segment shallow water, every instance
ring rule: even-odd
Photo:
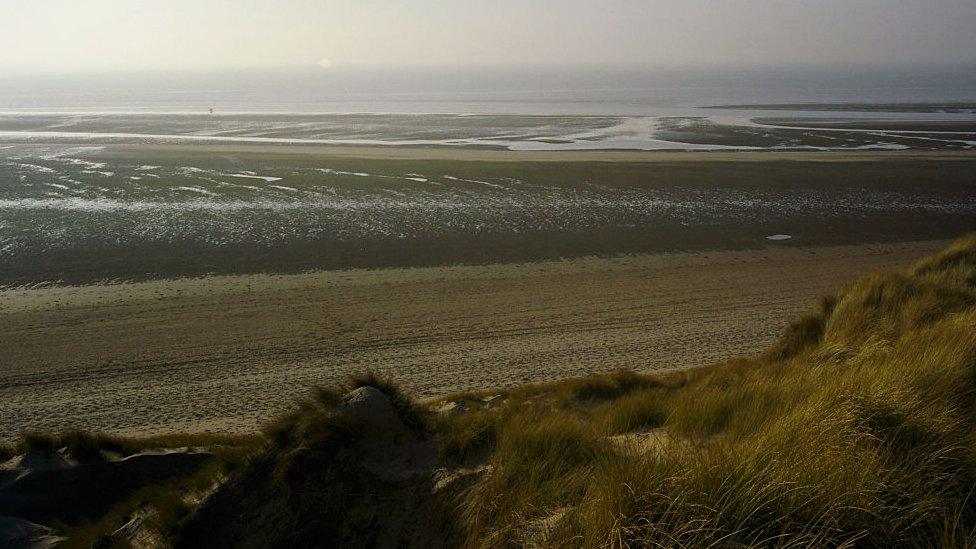
[[[322,114],[225,114],[215,115],[114,113],[28,114],[0,113],[0,143],[214,143],[303,144],[498,148],[524,151],[543,150],[966,150],[976,148],[976,131],[920,131],[811,128],[788,124],[766,125],[740,113],[734,116],[710,108],[703,116],[592,117],[491,115]],[[976,114],[952,114],[953,120],[976,120]],[[879,113],[850,112],[847,121],[863,115],[877,117]]]
[[[789,103],[864,103],[866,109],[843,112],[843,119],[886,118],[893,114],[873,109],[870,105],[911,102],[976,103],[976,70],[972,67],[842,67],[800,70],[779,68],[671,70],[579,69],[365,70],[278,70],[224,73],[156,73],[86,76],[7,77],[0,80],[0,141],[177,142],[231,142],[490,147],[518,150],[653,149],[895,149],[972,149],[976,135],[919,135],[910,140],[900,132],[867,132],[777,128],[756,125],[751,120],[771,112],[751,108],[705,109],[717,105]],[[957,112],[896,113],[898,119],[976,120],[974,109]],[[793,109],[774,113],[786,118],[819,114]],[[665,131],[680,120],[686,132]]]
[[[199,254],[190,271],[249,272],[244,257],[274,269],[273,254],[290,250],[282,261],[328,267],[504,260],[509,253],[525,259],[566,253],[609,253],[685,246],[724,247],[731,235],[758,246],[768,236],[804,223],[816,223],[819,231],[856,222],[870,228],[873,219],[913,219],[939,232],[976,218],[976,203],[957,180],[969,178],[965,164],[911,164],[917,175],[886,174],[880,166],[864,173],[856,166],[841,169],[842,185],[826,172],[807,183],[795,184],[803,169],[761,163],[724,166],[704,165],[689,173],[688,168],[622,163],[575,163],[570,169],[560,163],[409,161],[276,156],[251,153],[169,152],[153,147],[121,152],[111,146],[21,145],[0,149],[0,277],[8,283],[67,278],[64,266],[76,264],[110,276],[116,262],[126,263],[123,276],[160,274],[173,254]],[[904,184],[935,170],[941,182],[923,187]],[[576,250],[580,234],[594,241]],[[889,229],[879,223],[876,233],[882,238]]]

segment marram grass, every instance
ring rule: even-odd
[[[467,546],[525,545],[608,547],[811,547],[976,546],[976,444],[976,237],[967,237],[904,272],[870,272],[822,300],[816,311],[790,326],[780,343],[760,357],[736,360],[685,373],[643,377],[628,373],[551,384],[511,391],[505,406],[473,416],[460,416],[441,428],[447,435],[473,421],[492,426],[485,456],[494,470],[466,496]],[[623,452],[612,436],[629,431],[659,442]],[[539,520],[555,522],[542,537],[530,525]]]

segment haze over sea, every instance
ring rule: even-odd
[[[959,102],[976,101],[976,66],[838,66],[819,68],[711,68],[683,69],[569,68],[387,69],[307,68],[210,72],[171,72],[58,75],[8,75],[0,79],[0,111],[26,111],[201,112],[213,106],[217,112],[242,111],[320,113],[477,113],[559,115],[685,115],[694,107],[731,104]]]

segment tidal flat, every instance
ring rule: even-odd
[[[18,144],[0,148],[0,285],[73,284],[227,274],[288,273],[318,270],[501,263],[590,256],[764,247],[770,235],[787,234],[792,239],[776,245],[811,246],[942,239],[976,229],[976,204],[972,199],[976,157],[968,153],[756,153],[528,152],[362,147],[224,145],[63,145]]]

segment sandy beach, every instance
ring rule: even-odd
[[[23,177],[42,184],[13,189],[4,203],[10,235],[0,273],[0,324],[4,337],[0,440],[11,440],[24,431],[78,428],[122,434],[252,431],[311,390],[368,368],[392,376],[415,395],[427,398],[461,390],[510,386],[625,368],[647,371],[689,368],[763,350],[819,296],[869,269],[904,265],[943,246],[944,240],[972,230],[972,152],[844,152],[772,153],[592,151],[534,152],[405,147],[343,147],[304,145],[118,144],[96,146],[28,144],[10,145],[3,153],[11,179]]]
[[[418,396],[431,397],[459,390],[497,387],[564,378],[625,367],[645,371],[692,367],[765,349],[791,319],[814,304],[815,298],[863,272],[882,267],[902,266],[945,245],[939,241],[888,244],[663,254],[504,265],[321,272],[292,275],[254,275],[153,281],[127,284],[7,290],[0,295],[0,327],[5,335],[4,376],[0,383],[0,401],[5,402],[0,439],[9,441],[23,430],[58,430],[75,427],[125,434],[172,432],[248,432],[315,387],[368,368],[394,377]]]

